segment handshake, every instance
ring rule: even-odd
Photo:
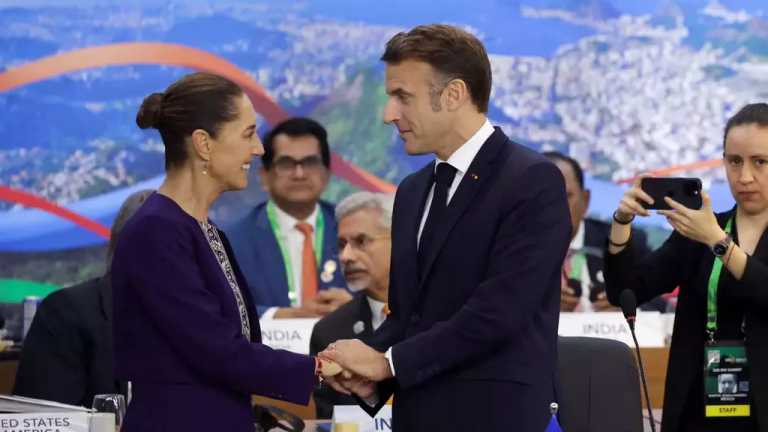
[[[394,376],[388,360],[383,353],[377,351],[356,339],[347,340],[340,340],[330,344],[324,351],[320,352],[318,356],[322,361],[322,366],[320,372],[324,379],[334,390],[347,395],[355,395],[369,403],[376,394],[376,386],[379,382]]]

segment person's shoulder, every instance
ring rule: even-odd
[[[262,218],[266,218],[266,208],[268,201],[265,200],[259,203],[241,217],[230,224],[223,227],[221,230],[230,235],[239,233],[243,231],[250,231],[258,222]]]
[[[606,235],[609,233],[611,224],[605,221],[589,217],[584,218],[585,231],[590,231],[598,233],[606,233]]]
[[[318,321],[315,326],[316,331],[321,334],[330,330],[331,331],[341,326],[346,325],[356,320],[360,319],[359,312],[362,306],[362,302],[366,301],[365,294],[361,293],[356,295],[353,299],[338,308]]]
[[[83,314],[92,309],[98,307],[100,283],[104,283],[104,279],[99,277],[68,287],[62,288],[49,294],[41,303],[38,312],[39,313],[48,315],[48,317],[55,316],[61,319],[68,316],[82,318]]]

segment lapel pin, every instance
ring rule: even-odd
[[[479,180],[479,176],[473,173],[471,173],[470,176],[473,180]]]
[[[365,325],[362,321],[358,321],[354,323],[353,327],[353,331],[356,335],[362,333],[365,329]]]

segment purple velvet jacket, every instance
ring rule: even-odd
[[[251,341],[243,335],[235,296],[198,222],[167,197],[155,192],[128,222],[121,233],[112,266],[112,284],[114,292],[115,377],[133,382],[133,394],[122,432],[176,430],[188,432],[218,430],[252,432],[254,422],[249,398],[253,393],[306,405],[315,385],[314,360],[307,356],[270,348],[262,344],[257,314],[244,280],[223,233],[219,232],[245,301],[251,328]]]

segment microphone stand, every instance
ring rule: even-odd
[[[635,316],[628,316],[626,319],[629,326],[634,343],[635,344],[641,379],[643,389],[651,428],[652,432],[656,432],[655,421],[653,414],[649,396],[648,388],[644,371],[644,367],[642,362],[642,358],[639,345],[634,328]]]

